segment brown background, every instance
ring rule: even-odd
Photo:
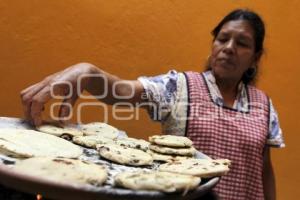
[[[17,0],[0,0],[0,100],[0,116],[22,117],[22,111],[19,98],[20,90],[42,79],[47,75],[62,69],[67,66],[84,61],[92,63],[111,73],[126,79],[134,79],[142,75],[154,75],[165,73],[172,68],[180,71],[191,70],[198,71],[202,69],[210,50],[211,39],[210,32],[222,17],[234,8],[245,7],[253,9],[262,15],[266,23],[267,32],[265,45],[266,53],[262,61],[258,87],[267,92],[272,98],[273,102],[279,113],[282,128],[285,136],[286,148],[272,151],[273,162],[275,167],[277,182],[278,199],[294,199],[300,196],[298,186],[300,182],[299,170],[300,166],[299,130],[300,106],[299,90],[300,56],[300,3],[296,0],[265,1],[235,0],[228,1],[212,0],[208,1],[192,0],[107,0],[65,0],[61,1]],[[130,136],[143,138],[160,132],[159,124],[151,122],[143,110],[139,120],[123,121],[117,121],[110,118],[109,123],[128,132]],[[84,122],[101,120],[103,111],[99,108],[87,107],[83,110],[83,118]]]

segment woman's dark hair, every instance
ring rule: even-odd
[[[236,9],[231,12],[226,16],[222,19],[222,21],[213,29],[211,33],[214,37],[213,40],[215,40],[218,34],[222,28],[224,24],[225,24],[230,21],[239,20],[245,20],[250,24],[254,31],[255,47],[255,53],[257,53],[262,54],[264,50],[263,46],[265,34],[265,26],[263,21],[259,15],[252,11],[248,9]],[[250,70],[246,71],[242,78],[242,81],[246,84],[247,84],[253,81],[257,73],[257,68],[255,72],[253,69],[248,69]]]

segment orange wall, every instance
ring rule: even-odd
[[[266,53],[261,64],[261,74],[258,86],[267,92],[272,98],[279,113],[287,147],[283,149],[273,151],[272,155],[277,178],[278,199],[295,199],[300,193],[298,187],[300,183],[299,168],[300,153],[299,140],[300,97],[298,93],[300,89],[299,75],[300,71],[300,3],[296,0],[265,1],[235,0],[212,0],[208,1],[192,0],[97,0],[79,0],[47,1],[32,0],[20,1],[14,0],[8,1],[0,0],[0,102],[0,116],[22,116],[22,109],[19,99],[19,91],[25,87],[40,80],[47,75],[77,62],[84,61],[93,63],[105,70],[124,78],[133,79],[141,75],[153,75],[167,72],[169,69],[186,70],[201,70],[204,63],[209,53],[211,38],[209,33],[219,20],[232,9],[239,7],[249,7],[262,14],[267,26],[266,47]],[[110,119],[110,123],[126,131],[132,136],[145,138],[160,131],[159,125],[150,121],[144,111],[142,111],[141,121],[120,122]],[[84,111],[84,121],[101,120],[101,109],[89,108]]]

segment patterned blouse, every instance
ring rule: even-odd
[[[188,104],[188,92],[186,79],[185,75],[174,70],[172,70],[165,74],[152,77],[139,77],[138,79],[142,84],[145,90],[148,99],[151,104],[149,111],[149,115],[153,120],[161,122],[163,131],[166,134],[172,134],[184,136],[185,134],[186,122],[186,118],[188,110],[187,106]],[[278,115],[270,99],[270,113],[269,130],[267,140],[267,145],[274,147],[284,147],[285,145],[283,140],[282,131],[279,124]],[[204,75],[214,102],[222,106],[224,101],[211,71],[206,71]],[[234,103],[233,108],[244,112],[248,112],[248,97],[245,85],[241,82],[238,87],[238,94]]]

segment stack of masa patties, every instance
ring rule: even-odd
[[[151,143],[149,147],[154,160],[164,161],[168,162],[159,166],[158,170],[160,171],[176,173],[195,176],[203,178],[210,178],[216,176],[220,176],[225,175],[229,171],[230,161],[226,159],[209,159],[211,158],[201,159],[195,157],[196,150],[193,146],[193,142],[189,138],[181,136],[167,135],[156,135],[148,138]]]
[[[193,146],[193,143],[189,138],[181,136],[169,135],[154,135],[148,138],[150,143],[149,147],[150,151],[149,152],[152,156],[154,160],[158,161],[167,162],[172,162],[176,160],[179,160],[191,158],[195,156],[196,150]]]

